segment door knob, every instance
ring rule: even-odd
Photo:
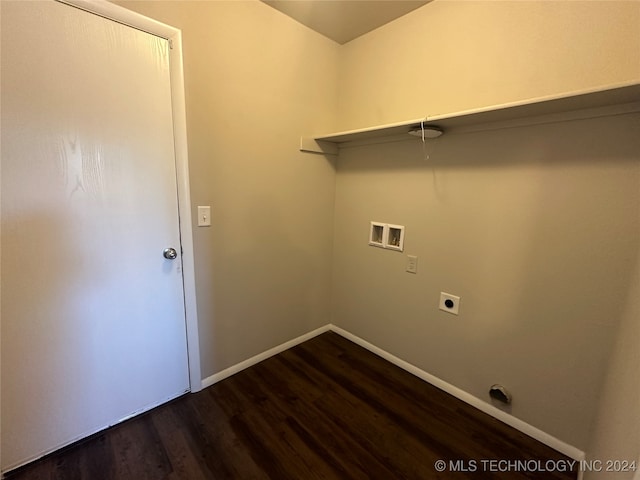
[[[173,260],[177,258],[177,253],[176,249],[169,247],[171,248],[168,248],[164,249],[163,254],[164,258],[168,259]]]

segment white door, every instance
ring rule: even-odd
[[[1,28],[1,276],[1,374],[2,470],[6,470],[188,391],[189,383],[169,70],[168,41],[58,2],[1,1]],[[163,251],[170,246],[179,252],[175,260],[164,258]]]

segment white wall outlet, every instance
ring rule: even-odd
[[[198,226],[201,227],[207,226],[211,226],[211,206],[197,206],[198,214]]]
[[[440,296],[439,309],[446,312],[456,315],[458,315],[459,306],[460,302],[460,297],[450,294],[443,292],[441,292]]]
[[[406,272],[413,273],[417,273],[417,269],[418,265],[417,266],[418,260],[418,256],[408,255],[407,258],[407,263]]]

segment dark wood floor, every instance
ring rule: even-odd
[[[547,461],[569,460],[564,456],[469,406],[333,333],[326,333],[254,366],[196,394],[187,395],[14,472],[6,477],[12,480],[33,479],[136,479],[235,479],[311,480],[316,479],[510,479],[576,479],[576,473],[536,473],[533,460]],[[487,463],[482,460],[528,460],[526,468]],[[436,460],[445,460],[447,468],[442,473],[436,470]]]

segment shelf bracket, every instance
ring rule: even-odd
[[[336,143],[325,141],[317,140],[311,137],[301,137],[300,144],[300,151],[314,153],[318,153],[332,155],[338,155],[338,147]]]

